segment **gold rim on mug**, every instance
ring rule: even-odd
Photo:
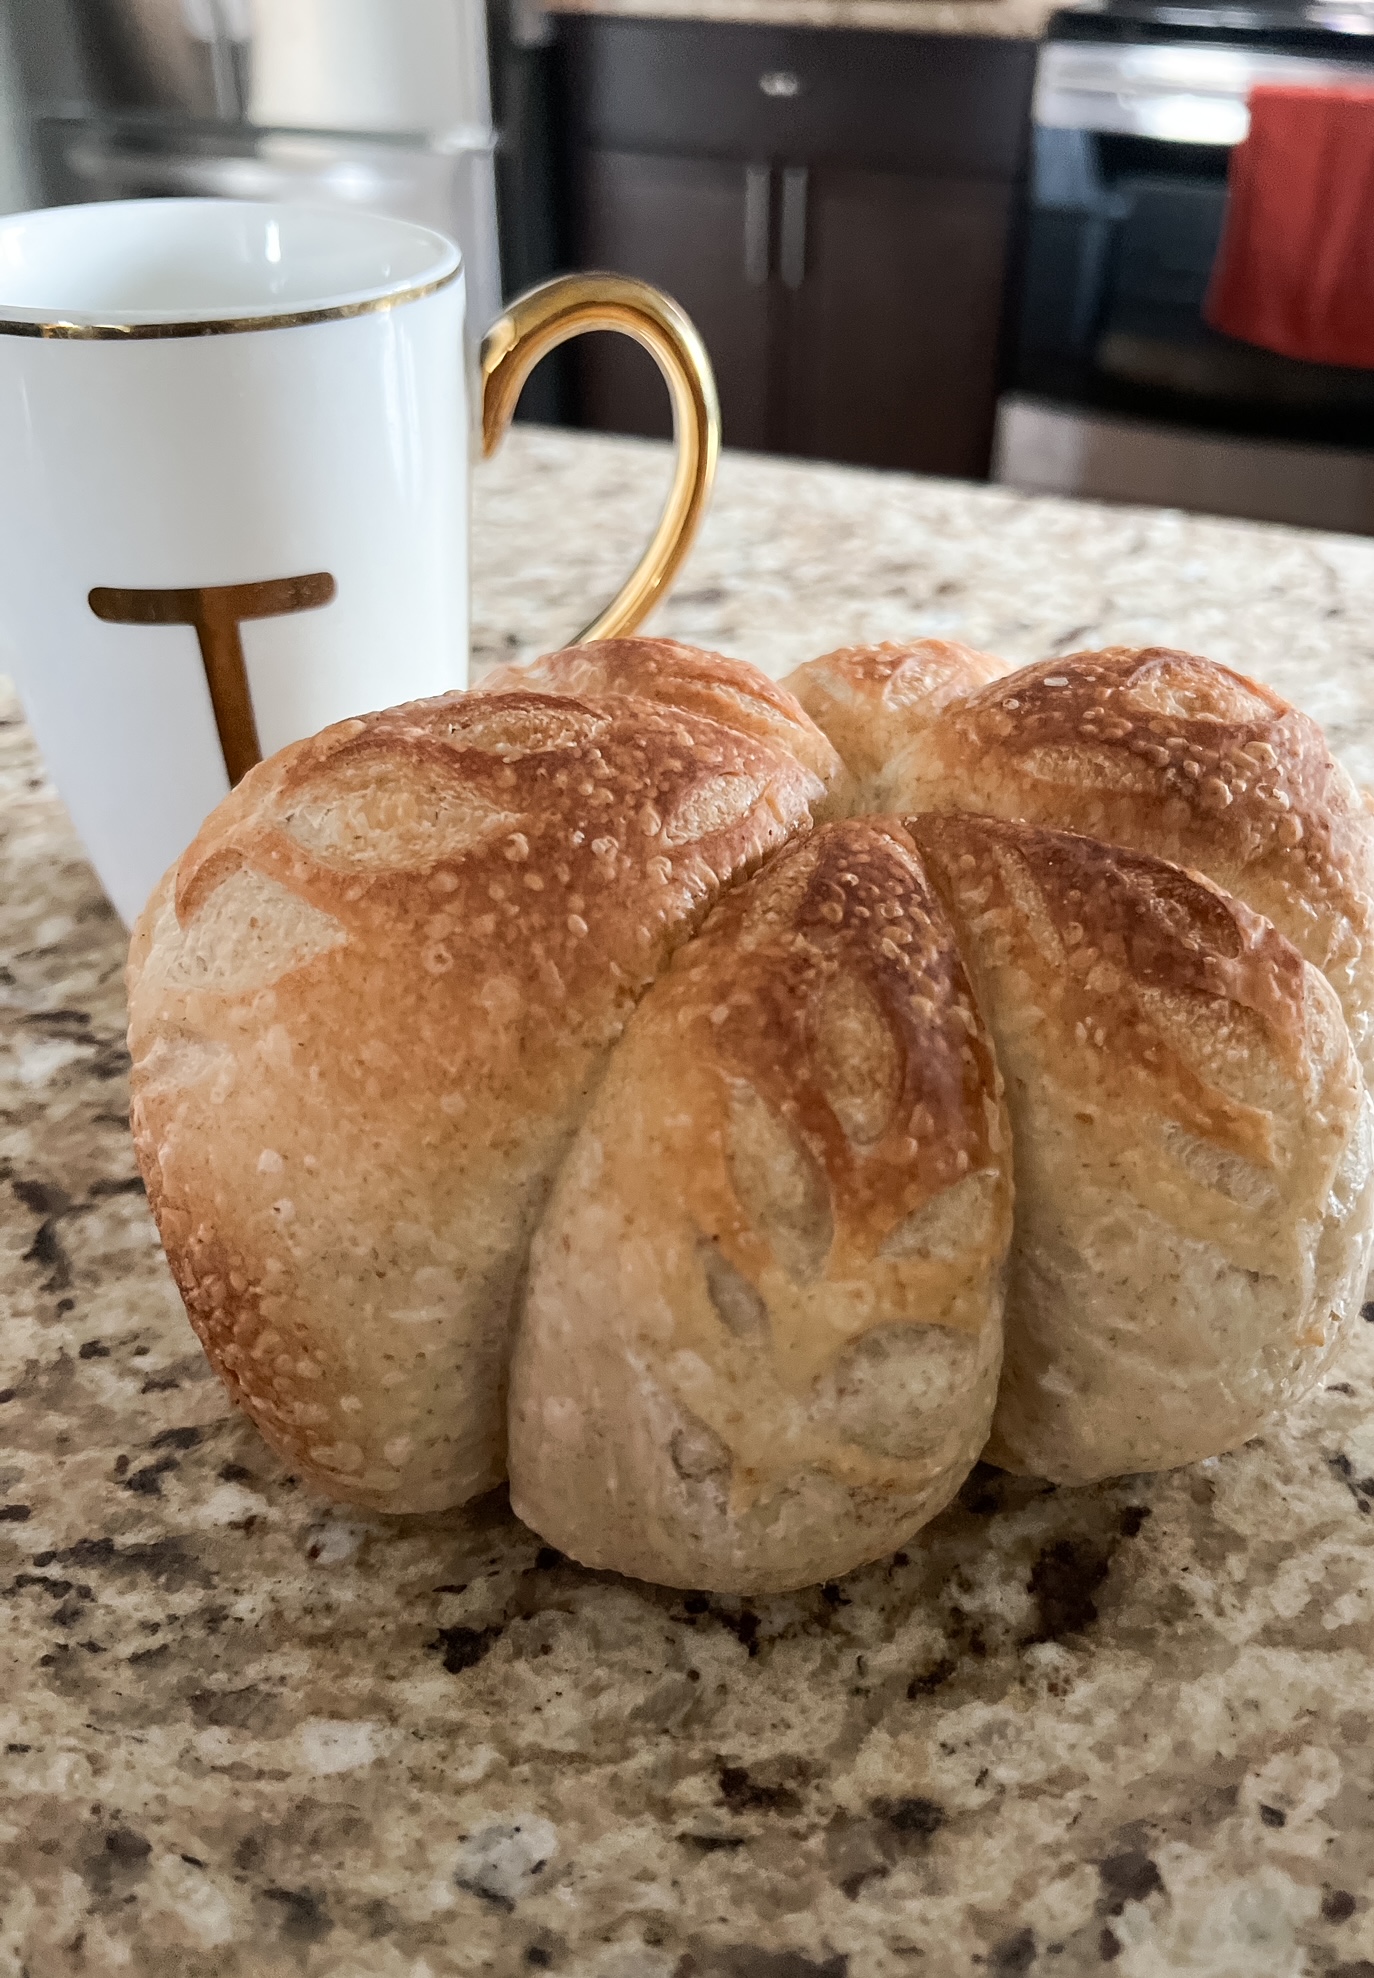
[[[192,337],[306,326],[328,321],[346,319],[388,309],[429,296],[450,284],[462,271],[461,259],[446,273],[430,281],[360,301],[289,312],[197,321],[81,324],[60,319],[49,322],[28,322],[0,317],[0,334],[55,340],[125,340]]]

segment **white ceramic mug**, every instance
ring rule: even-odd
[[[128,923],[210,810],[258,757],[340,718],[466,685],[468,633],[467,509],[469,450],[461,256],[450,240],[417,225],[348,210],[176,198],[56,208],[0,220],[0,668],[12,671],[45,760],[116,908]],[[482,347],[483,450],[498,445],[528,372],[548,348],[585,328],[621,328],[654,351],[673,395],[679,457],[673,490],[648,551],[624,589],[583,637],[631,630],[671,582],[704,509],[719,440],[714,388],[701,340],[675,305],[644,285],[613,276],[567,276],[530,293],[495,322]]]

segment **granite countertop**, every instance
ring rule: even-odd
[[[1051,14],[1066,0],[541,0],[542,11],[787,27],[816,27],[1039,40]]]
[[[182,1317],[135,1178],[126,1122],[122,931],[98,892],[11,698],[0,707],[0,975],[4,1329],[0,1336],[0,1589],[6,1599],[0,1713],[0,1974],[364,1978],[563,1972],[582,1978],[1078,1978],[1373,1978],[1374,1324],[1288,1424],[1229,1458],[1075,1492],[977,1470],[953,1507],[894,1558],[821,1589],[757,1601],[681,1596],[577,1569],[515,1523],[500,1493],[455,1514],[398,1521],[331,1508],[300,1487],[228,1405]],[[706,534],[658,625],[779,669],[844,639],[946,632],[1025,658],[1090,643],[1175,640],[1251,669],[1317,713],[1358,775],[1374,781],[1374,543],[727,455]],[[554,644],[608,595],[644,535],[668,468],[662,448],[521,429],[477,479],[474,555],[479,662]]]

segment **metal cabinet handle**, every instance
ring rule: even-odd
[[[744,241],[743,249],[745,282],[752,286],[766,285],[769,276],[771,217],[771,167],[759,165],[748,165],[745,169]]]
[[[799,289],[805,280],[808,184],[809,170],[804,167],[788,167],[783,170],[779,252],[779,269],[784,286],[793,290]]]

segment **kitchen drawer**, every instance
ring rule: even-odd
[[[1009,40],[565,15],[559,22],[566,67],[569,136],[574,148],[809,162],[836,160],[858,167],[961,177],[1015,178],[1024,168],[1035,45]]]

